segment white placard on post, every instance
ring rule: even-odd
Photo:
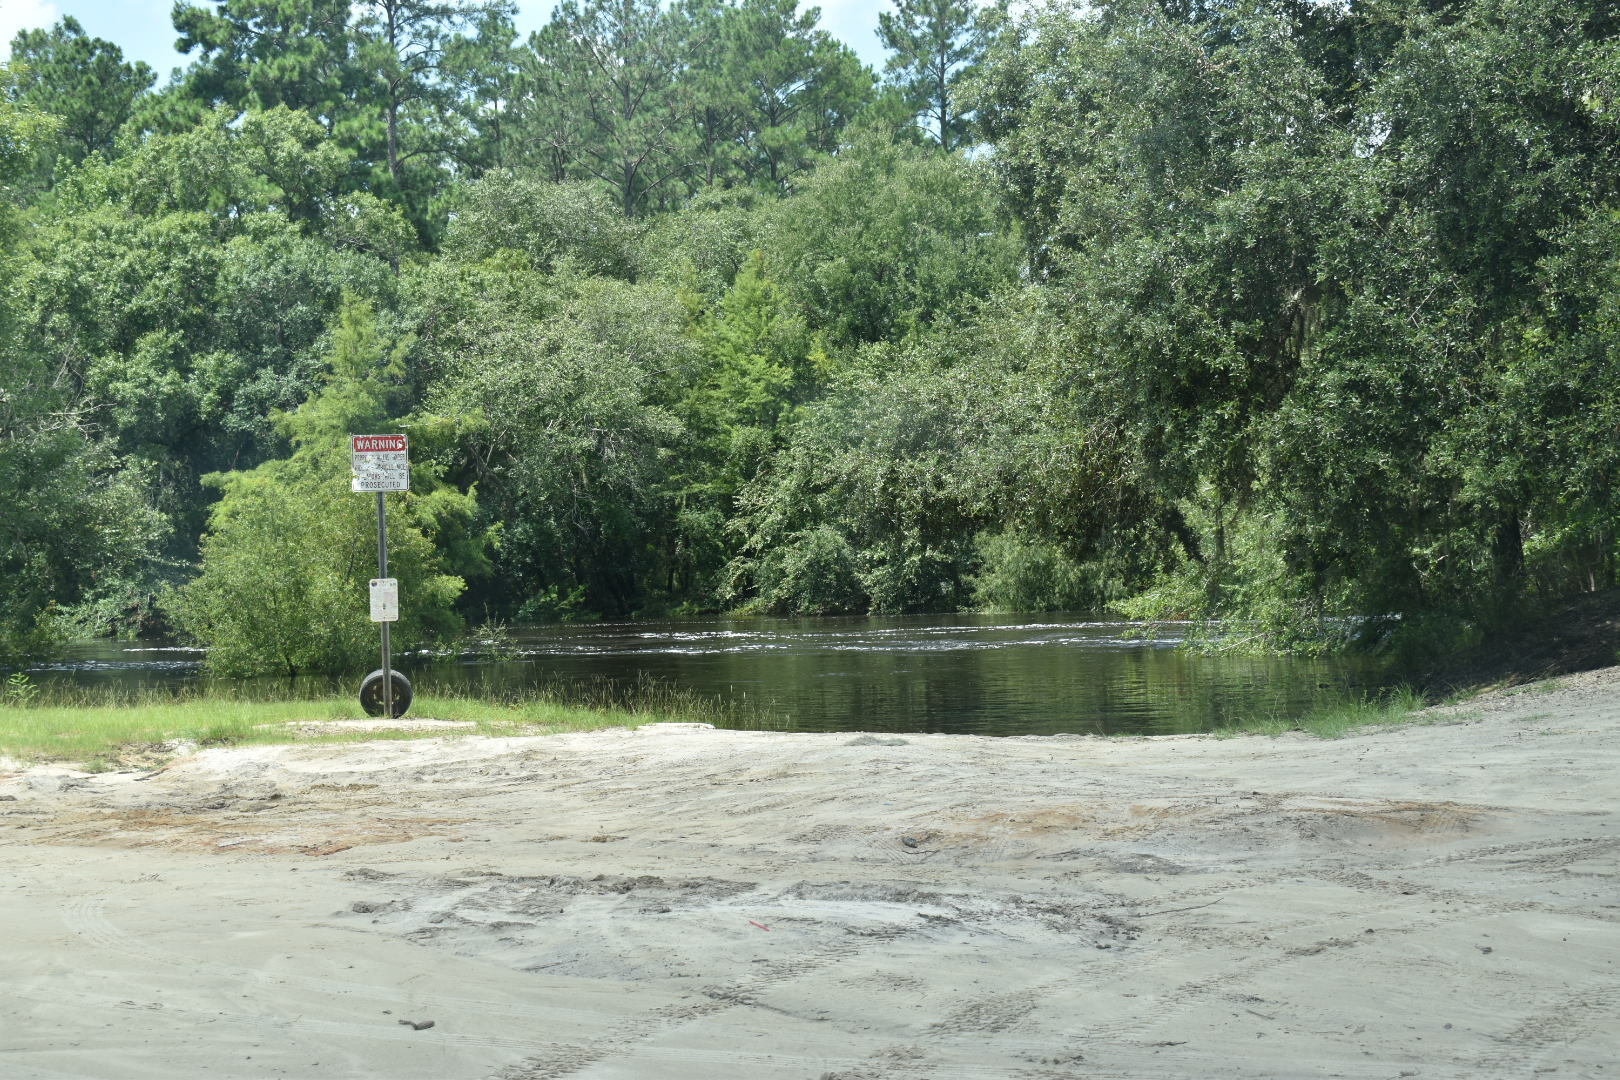
[[[381,623],[399,621],[399,591],[397,578],[379,578],[370,580],[370,621]]]
[[[408,491],[410,486],[410,473],[407,437],[403,434],[386,434],[382,435],[351,435],[352,466],[351,491],[369,493],[373,492]]]

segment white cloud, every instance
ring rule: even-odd
[[[20,30],[49,27],[59,19],[59,9],[52,0],[0,0],[0,48],[8,58],[12,40]]]

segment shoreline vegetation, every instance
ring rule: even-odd
[[[469,736],[504,737],[558,734],[669,723],[699,723],[726,726],[740,717],[736,707],[676,690],[623,703],[586,705],[565,702],[543,692],[519,700],[499,701],[463,696],[425,695],[415,701],[411,715],[391,721],[362,716],[351,697],[330,696],[304,700],[247,701],[226,696],[151,697],[122,704],[95,703],[91,700],[41,702],[13,692],[0,707],[0,758],[26,765],[44,763],[79,765],[87,773],[156,767],[173,758],[207,747],[302,743],[337,743]],[[1297,717],[1267,716],[1243,720],[1206,733],[1218,738],[1302,733],[1325,739],[1340,738],[1366,728],[1429,722],[1421,716],[1427,704],[1421,694],[1404,687],[1376,697],[1349,697],[1324,703]],[[757,715],[749,726],[770,727]]]
[[[502,737],[566,733],[667,723],[722,723],[740,718],[739,708],[676,689],[645,687],[613,701],[605,692],[587,693],[592,701],[565,700],[548,688],[506,699],[447,694],[419,695],[409,715],[392,721],[364,716],[351,695],[328,695],[310,699],[247,700],[226,694],[147,693],[116,703],[86,692],[42,695],[31,683],[13,681],[0,694],[0,757],[23,764],[52,763],[80,764],[88,772],[152,767],[170,759],[206,747],[295,743],[333,743],[474,735]],[[748,717],[764,726],[761,716]]]
[[[344,742],[470,735],[499,737],[574,732],[662,723],[707,723],[770,729],[773,717],[762,707],[731,704],[649,680],[630,685],[542,686],[519,696],[420,694],[409,716],[395,722],[364,719],[351,695],[329,694],[306,700],[248,700],[215,691],[206,693],[141,691],[122,696],[37,686],[16,672],[0,686],[0,759],[78,763],[88,771],[148,767],[198,747],[296,742]],[[1526,693],[1557,689],[1560,677],[1613,664],[1620,655],[1620,592],[1608,591],[1568,601],[1514,633],[1453,656],[1418,677],[1375,694],[1348,693],[1323,700],[1298,716],[1260,715],[1239,719],[1208,733],[1218,738],[1300,733],[1333,740],[1370,728],[1466,720],[1469,714],[1430,711],[1497,690]]]
[[[631,726],[686,718],[679,715],[599,709],[540,701],[509,705],[468,699],[425,697],[417,705],[425,719],[406,717],[390,722],[366,719],[351,699],[332,698],[297,701],[243,701],[200,699],[129,705],[13,705],[0,710],[0,755],[26,763],[57,762],[80,763],[89,772],[148,767],[176,755],[206,747],[303,742],[333,743],[381,739],[404,739],[459,734],[498,736],[546,734]]]

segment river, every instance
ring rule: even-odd
[[[728,705],[728,726],[797,731],[937,732],[1006,735],[1074,733],[1155,734],[1208,731],[1256,716],[1297,716],[1317,701],[1376,687],[1371,669],[1348,661],[1209,655],[1178,648],[1185,628],[1174,624],[1139,625],[1077,616],[939,616],[794,619],[718,619],[549,626],[514,631],[515,654],[501,661],[406,657],[399,662],[421,693],[436,691],[513,694],[538,685],[591,698],[637,686],[671,689]],[[29,669],[34,682],[114,692],[211,684],[201,671],[201,653],[158,642],[96,641],[75,645],[65,662]],[[269,696],[289,692],[287,679],[228,683],[237,692]],[[351,689],[358,680],[305,679],[290,688],[302,694]]]

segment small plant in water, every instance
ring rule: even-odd
[[[454,648],[463,655],[499,662],[516,660],[522,658],[522,649],[507,623],[497,619],[488,619],[467,633]]]
[[[14,672],[6,678],[4,698],[5,703],[15,705],[25,705],[33,703],[38,697],[40,690],[25,672]]]

